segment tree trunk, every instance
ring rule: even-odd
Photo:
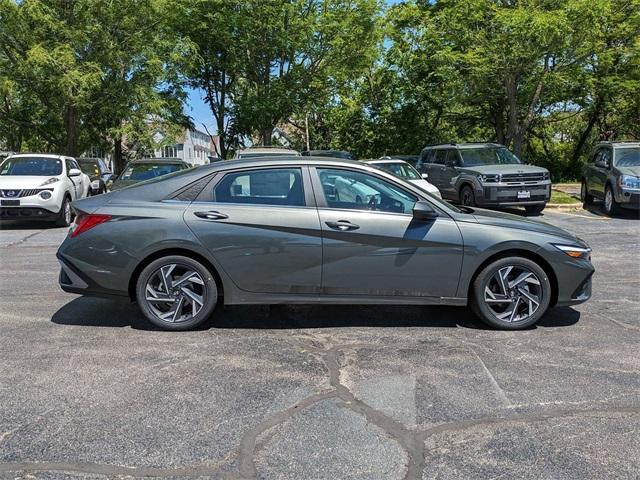
[[[262,142],[263,146],[271,146],[272,144],[272,136],[274,128],[272,127],[268,127],[264,129],[263,129],[261,133],[262,137]]]
[[[77,120],[77,112],[75,106],[68,106],[65,113],[65,128],[67,136],[65,154],[76,158],[78,154],[78,143]]]
[[[599,115],[599,110],[600,108],[598,103],[596,103],[594,110],[591,114],[587,125],[585,129],[582,133],[575,147],[573,152],[571,161],[571,165],[577,165],[586,143],[598,119]]]
[[[114,174],[119,175],[123,169],[124,165],[122,153],[122,136],[118,135],[114,140],[114,147],[113,164]]]

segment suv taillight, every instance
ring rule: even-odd
[[[76,217],[71,229],[71,238],[75,237],[88,230],[98,225],[106,222],[112,219],[112,215],[94,214],[84,214],[76,216]]]

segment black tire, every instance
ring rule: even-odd
[[[547,204],[542,204],[544,205],[529,205],[525,206],[525,210],[527,214],[535,215],[539,215],[544,209],[546,205]]]
[[[475,197],[473,190],[470,186],[465,185],[461,188],[459,197],[461,205],[472,207],[476,206]]]
[[[605,194],[603,202],[603,208],[605,212],[608,216],[613,216],[619,213],[620,209],[619,205],[615,198],[615,196],[611,187],[608,183],[605,188]],[[610,194],[610,200],[608,197]]]
[[[68,227],[71,223],[73,216],[71,206],[71,199],[67,196],[65,196],[59,212],[55,221],[55,225],[61,227]]]
[[[152,262],[144,268],[140,274],[136,283],[136,298],[141,311],[150,322],[163,329],[176,331],[192,329],[201,324],[209,318],[217,304],[218,298],[218,290],[216,282],[210,270],[200,262],[189,257],[178,255],[162,257]],[[187,269],[195,272],[199,275],[203,282],[199,293],[202,299],[202,306],[196,314],[185,319],[174,322],[163,319],[156,312],[147,298],[147,285],[151,278],[157,274],[161,268],[170,265],[177,265],[176,269]],[[186,296],[179,294],[186,299]]]
[[[583,207],[587,207],[592,205],[594,200],[594,197],[588,193],[588,188],[584,179],[581,184],[581,200],[583,204]]]
[[[524,329],[536,323],[546,312],[550,304],[552,291],[550,281],[545,271],[536,263],[526,258],[520,257],[506,257],[497,260],[488,265],[479,272],[473,283],[470,304],[474,312],[484,323],[496,328],[506,330],[517,330]],[[492,280],[499,271],[509,265],[517,269],[523,269],[532,272],[539,281],[539,286],[533,285],[535,289],[539,289],[538,294],[539,304],[532,314],[523,319],[510,322],[499,318],[495,312],[485,301],[485,288],[491,285]],[[526,304],[517,303],[516,305],[522,305],[526,311]],[[505,302],[506,306],[512,304]],[[527,291],[531,288],[527,285]],[[512,296],[513,301],[517,300]]]

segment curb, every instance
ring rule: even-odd
[[[547,203],[545,207],[545,209],[551,208],[552,209],[557,209],[561,210],[566,209],[566,210],[577,209],[582,209],[583,205],[582,203],[557,204]]]

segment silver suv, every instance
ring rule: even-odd
[[[497,207],[506,206],[524,206],[528,213],[541,213],[550,197],[551,184],[549,171],[543,168],[524,164],[503,145],[492,143],[465,143],[427,146],[422,151],[416,167],[422,173],[427,173],[429,181],[439,189],[444,199],[455,201],[467,206]]]
[[[592,204],[595,198],[602,199],[605,212],[609,215],[617,213],[620,208],[629,208],[640,209],[640,142],[602,142],[596,145],[583,171],[582,180],[581,197],[585,206]]]

